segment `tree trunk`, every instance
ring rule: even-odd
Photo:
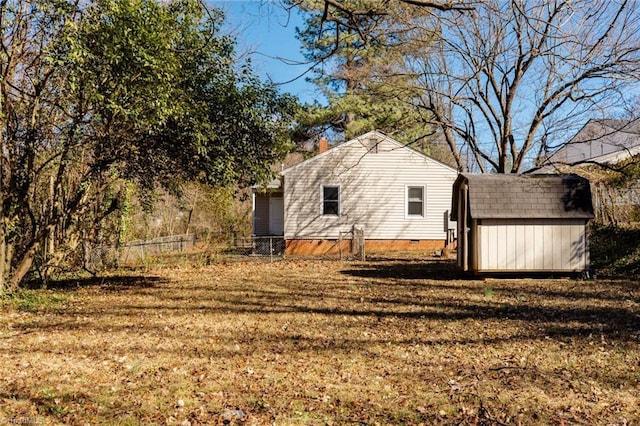
[[[17,289],[19,285],[31,268],[36,253],[40,245],[37,241],[31,247],[25,254],[21,260],[11,278],[11,290]]]
[[[0,217],[0,295],[6,291],[6,285],[5,281],[6,271],[7,261],[6,263],[7,255],[7,246],[6,239],[5,224],[4,217]]]

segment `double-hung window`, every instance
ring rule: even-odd
[[[413,218],[424,217],[425,205],[425,190],[424,186],[406,186],[406,213],[407,217]]]
[[[339,216],[340,214],[340,186],[334,186],[326,185],[322,187],[322,215]]]

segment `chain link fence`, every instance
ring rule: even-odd
[[[285,242],[283,236],[253,236],[236,239],[235,246],[242,249],[247,255],[259,256],[280,257],[284,255],[285,249]]]
[[[134,241],[123,246],[120,256],[120,261],[124,263],[136,262],[144,259],[151,255],[155,255],[172,252],[182,252],[195,247],[196,242],[196,238],[195,234],[184,234],[157,238],[146,241]]]
[[[205,253],[212,250],[219,256],[228,256],[267,257],[272,261],[282,258],[285,250],[285,242],[283,236],[270,236],[234,237],[219,239],[217,243],[212,246],[205,242],[199,241],[195,234],[184,234],[157,238],[144,241],[135,241],[124,244],[120,247],[105,245],[85,247],[85,265],[92,267],[109,267],[117,265],[138,264],[144,263],[157,256],[165,254],[190,252],[197,253],[199,249]]]
[[[140,240],[127,243],[119,247],[106,245],[95,246],[85,252],[85,264],[92,266],[104,265],[107,266],[118,264],[138,263],[142,262],[151,256],[156,256],[163,253],[182,252],[192,249],[196,246],[196,238],[195,234],[186,234],[161,237],[144,241]]]

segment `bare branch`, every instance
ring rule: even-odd
[[[474,9],[474,6],[469,2],[459,2],[453,1],[441,2],[437,2],[426,0],[400,0],[401,2],[415,6],[443,11],[470,11]]]
[[[472,12],[455,17],[441,16],[442,38],[439,52],[424,60],[433,62],[423,67],[423,90],[436,94],[451,110],[449,127],[470,129],[477,133],[479,142],[475,147],[467,134],[460,134],[459,143],[469,145],[483,162],[492,165],[498,172],[519,171],[533,152],[551,144],[560,144],[550,129],[564,130],[611,106],[623,103],[625,97],[632,93],[640,66],[640,36],[639,7],[635,2],[621,1],[613,5],[604,1],[594,2],[579,1],[546,3],[513,0],[507,4],[496,0],[477,5]],[[567,122],[569,117],[575,120],[573,125]]]

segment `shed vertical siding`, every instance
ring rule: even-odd
[[[588,269],[589,264],[588,247],[585,238],[586,232],[585,228],[586,222],[582,219],[485,219],[478,222],[478,238],[476,242],[478,246],[478,271],[576,271]]]
[[[446,240],[443,222],[444,212],[451,207],[451,189],[457,175],[456,171],[432,159],[383,138],[378,138],[377,149],[371,150],[371,140],[355,140],[330,150],[307,163],[302,163],[285,171],[284,203],[285,207],[285,239],[337,239],[341,232],[349,232],[354,225],[363,225],[367,239],[388,240]],[[425,217],[406,217],[406,186],[425,186]],[[340,185],[340,216],[323,215],[321,209],[321,190],[323,185]]]

